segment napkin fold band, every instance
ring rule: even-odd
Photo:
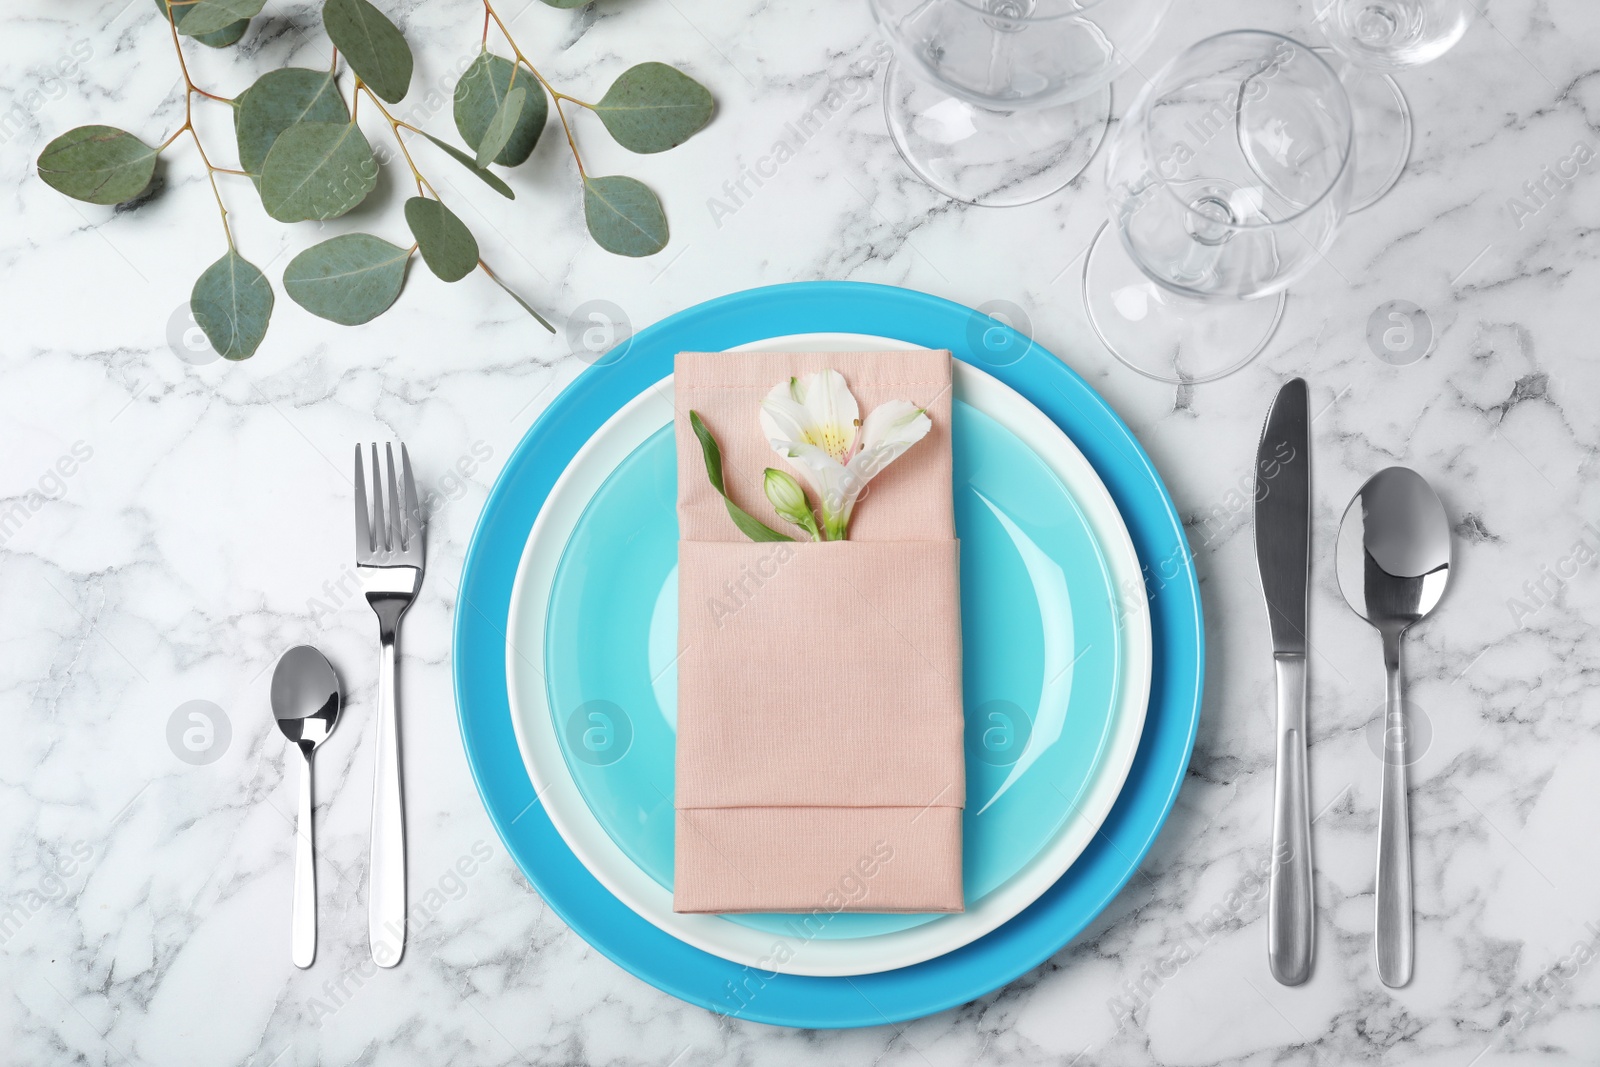
[[[677,369],[679,484],[679,679],[674,908],[681,912],[929,912],[962,910],[961,821],[965,797],[961,673],[959,568],[951,502],[949,354],[943,352],[681,354]],[[869,485],[844,542],[751,542],[738,531],[706,477],[700,446],[687,426],[689,410],[698,411],[723,449],[726,486],[741,506],[778,530],[786,528],[759,495],[763,467],[784,465],[759,432],[759,403],[773,384],[828,366],[841,371],[865,414],[886,399],[907,399],[927,408],[935,429]]]

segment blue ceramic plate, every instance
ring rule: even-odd
[[[853,283],[800,283],[735,294],[682,312],[636,335],[625,351],[585,372],[545,412],[511,456],[485,506],[464,567],[457,613],[455,652],[457,693],[464,743],[480,792],[508,848],[547,902],[584,938],[618,964],[657,987],[714,1011],[783,1025],[820,1027],[872,1025],[912,1018],[965,1002],[1016,978],[1049,957],[1098,914],[1132,874],[1164,820],[1183,777],[1198,720],[1203,650],[1197,585],[1181,527],[1169,498],[1137,442],[1098,396],[1053,355],[962,306],[906,290]],[[728,962],[670,937],[623,906],[573,857],[538,804],[513,735],[506,684],[506,621],[520,553],[552,483],[584,442],[622,405],[668,374],[676,351],[724,349],[773,334],[815,331],[883,334],[928,347],[945,347],[1016,389],[1060,426],[1094,466],[1119,508],[1144,566],[1155,652],[1149,709],[1139,749],[1123,791],[1094,841],[1059,881],[1023,913],[975,943],[915,966],[847,979],[779,975]]]
[[[963,850],[965,894],[969,909],[1016,875],[1051,841],[1077,806],[1106,747],[1117,699],[1120,637],[1112,577],[1086,518],[1057,476],[1018,438],[994,419],[958,398],[953,405],[954,501],[961,556],[962,619],[968,784]],[[668,424],[630,454],[592,496],[565,547],[551,589],[542,662],[555,735],[584,801],[624,854],[666,889],[672,887],[677,631],[676,445]],[[937,915],[840,914],[815,933],[822,939],[866,937],[939,920]],[[792,916],[739,915],[723,919],[779,935],[792,926]]]

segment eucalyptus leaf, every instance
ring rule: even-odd
[[[358,325],[369,321],[390,307],[401,291],[410,251],[363,232],[338,236],[301,252],[290,263],[284,273],[285,289],[294,301],[314,315],[345,325]]]
[[[423,136],[460,163],[497,192],[508,199],[516,199],[513,190],[498,176],[478,166],[474,160],[459,149],[430,134],[424,133]]]
[[[327,0],[323,10],[324,27],[333,43],[344,55],[351,68],[379,97],[391,103],[398,103],[407,93],[413,70],[413,55],[400,30],[380,11],[366,0]]]
[[[462,139],[475,150],[480,146],[485,133],[512,87],[515,65],[504,57],[485,51],[477,57],[459,81],[454,94],[454,119]],[[505,145],[492,161],[505,166],[515,166],[525,162],[538,142],[548,118],[548,97],[542,85],[529,73],[522,71],[516,76],[517,86],[526,86],[528,97]]]
[[[136,197],[147,188],[154,173],[158,151],[126,131],[104,125],[91,125],[72,129],[52,140],[38,157],[38,173],[47,184],[69,197],[94,204],[115,205]]]
[[[194,285],[190,299],[190,311],[215,350],[226,359],[241,360],[252,356],[264,337],[275,299],[270,285],[261,271],[231,248],[227,254],[207,268]]]
[[[712,96],[704,86],[671,66],[657,62],[647,62],[630,68],[617,79],[593,109],[618,143],[636,153],[656,153],[678,146],[703,127],[712,116],[715,106]]]
[[[210,33],[193,35],[193,39],[200,43],[213,48],[225,48],[237,43],[243,36],[250,24],[250,20],[244,18],[220,30]]]
[[[178,27],[182,34],[197,37],[204,34],[217,33],[228,29],[241,20],[247,21],[262,10],[265,0],[198,0],[193,3],[177,5],[182,9]]]
[[[447,282],[455,282],[472,272],[479,261],[479,248],[471,232],[459,218],[439,201],[418,196],[408,200],[405,205],[405,217],[425,262],[436,275]]]
[[[666,246],[669,234],[667,220],[659,200],[649,188],[637,180],[622,175],[583,179],[585,220],[590,233],[601,247],[615,254],[631,257],[642,257],[655,254]]]
[[[283,131],[272,145],[262,165],[260,189],[264,207],[273,218],[285,222],[331,219],[345,214],[361,202],[376,185],[378,166],[364,134],[354,122],[300,122]]]
[[[563,9],[572,9],[584,6],[593,0],[542,0],[546,5],[554,8]]]
[[[486,169],[508,143],[519,119],[528,95],[525,86],[517,86],[512,88],[503,100],[490,122],[476,151],[475,162],[478,167]]]
[[[330,70],[315,70],[291,67],[269,71],[237,98],[234,116],[238,154],[241,167],[259,181],[262,166],[272,146],[283,131],[300,122],[349,123],[351,117]]]
[[[242,18],[217,31],[192,35],[194,40],[213,48],[229,47],[240,39],[248,27],[250,19]],[[183,24],[184,19],[194,5],[181,5],[173,9],[172,18],[180,33],[188,33]],[[168,6],[166,0],[154,0],[164,20],[168,17]]]
[[[791,541],[795,539],[765,525],[746,512],[732,501],[725,490],[720,447],[696,411],[691,410],[689,414],[691,427],[701,445],[708,478],[713,488],[723,497],[727,511],[737,527],[753,541],[762,542]]]
[[[555,327],[499,277],[486,268],[486,272],[492,280],[524,310],[549,332],[553,334],[556,332]]]

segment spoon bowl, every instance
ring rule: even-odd
[[[1377,473],[1362,486],[1345,512],[1340,529],[1336,553],[1336,569],[1341,590],[1353,610],[1381,631],[1396,627],[1402,631],[1434,610],[1445,592],[1452,555],[1451,529],[1443,504],[1428,482],[1412,469],[1396,466]]]
[[[1387,676],[1383,766],[1380,799],[1375,928],[1375,948],[1380,979],[1390,988],[1407,985],[1413,970],[1413,906],[1407,787],[1407,723],[1400,669],[1401,635],[1438,605],[1446,588],[1452,557],[1451,527],[1442,502],[1424,477],[1405,467],[1390,467],[1373,476],[1361,487],[1344,514],[1336,547],[1336,570],[1341,590],[1352,609],[1380,632]]]
[[[310,646],[298,646],[283,654],[275,669],[271,685],[271,706],[279,728],[285,737],[304,751],[312,750],[326,740],[336,726],[342,703],[338,679],[330,663],[320,651]]]
[[[271,685],[271,706],[280,731],[300,752],[302,763],[297,835],[292,934],[292,959],[299,968],[311,967],[316,951],[316,908],[312,776],[312,753],[335,729],[343,702],[338,680],[330,663],[320,651],[309,646],[297,646],[284,654],[276,666]]]

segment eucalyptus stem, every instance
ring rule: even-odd
[[[203,90],[195,84],[190,74],[178,34],[173,8],[197,0],[171,0],[166,7],[167,23],[185,87],[184,95],[185,117],[183,125],[159,147],[158,151],[166,150],[184,131],[189,133],[205,166],[209,183],[220,214],[221,223],[230,249],[235,249],[235,244],[228,219],[229,214],[214,176],[219,172],[242,175],[242,170],[217,167],[211,162],[193,122],[193,99],[195,95],[233,105],[235,100]]]
[[[487,43],[488,19],[492,19],[516,57],[518,66],[525,66],[551,97],[581,178],[587,175],[571,129],[561,103],[567,101],[592,110],[594,106],[568,94],[558,91],[533,64],[522,51],[499,14],[495,11],[491,0],[483,0],[486,13],[485,39]],[[516,71],[514,67],[510,84],[514,86]]]
[[[399,131],[403,128],[416,132],[422,132],[416,127],[394,117],[366,84],[357,76],[355,80],[355,97],[357,101],[364,92],[389,125],[393,137],[412,173],[420,196],[426,189],[436,199],[442,199],[435,188],[422,174],[416,165]]]

